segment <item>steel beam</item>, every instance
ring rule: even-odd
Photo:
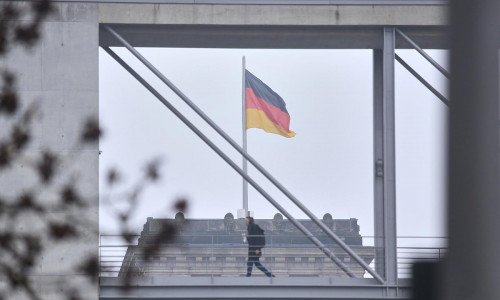
[[[375,279],[361,278],[336,278],[314,277],[298,277],[276,278],[270,279],[266,277],[183,277],[131,277],[130,289],[124,289],[125,284],[122,278],[100,278],[100,299],[118,300],[149,299],[167,299],[171,300],[178,299],[244,299],[248,300],[252,299],[259,300],[271,299],[275,300],[282,299],[304,300],[309,299],[323,300],[328,299],[342,300],[351,299],[355,300],[396,299],[411,299],[411,288],[409,280],[401,280],[397,286],[382,286]],[[387,297],[388,291],[392,291],[398,297]]]
[[[199,4],[197,5],[206,4],[230,4],[237,5],[235,4],[271,5],[419,5],[438,5],[440,6],[448,4],[449,0],[50,0],[54,2],[77,2],[100,3],[122,3],[145,4]]]
[[[396,230],[396,180],[395,151],[395,62],[395,27],[384,27],[384,45],[382,59],[382,93],[383,145],[383,216],[377,216],[377,218],[383,218],[383,222],[385,265],[385,276],[387,284],[396,284],[397,280],[397,253]]]
[[[440,93],[429,83],[416,71],[412,68],[400,57],[396,54],[395,56],[396,60],[412,74],[418,80],[426,87],[440,100],[449,107],[449,103],[450,104],[448,99]]]
[[[253,49],[382,49],[383,34],[380,26],[364,25],[349,26],[333,25],[329,26],[325,25],[244,25],[164,24],[131,24],[121,23],[117,24],[110,21],[107,23],[101,22],[99,39],[100,45],[110,47],[121,46],[121,43],[104,28],[104,24],[110,24],[131,44],[135,47],[171,47],[194,48],[228,48]],[[427,26],[405,25],[405,31],[419,45],[424,48],[441,49],[449,49],[449,44],[446,38],[447,31],[445,25],[439,26]],[[402,38],[396,40],[398,49],[412,49],[411,45]]]
[[[373,50],[373,131],[374,137],[373,141],[374,153],[373,157],[374,159],[374,222],[375,270],[379,275],[385,277],[385,264],[384,223],[384,147],[383,96],[383,50]]]
[[[449,78],[450,76],[449,72],[445,69],[430,56],[411,39],[404,33],[400,30],[396,28],[396,32],[412,45],[414,49],[418,52],[427,60],[437,69],[446,77]]]
[[[387,27],[383,29],[384,35],[384,50],[374,50],[373,55],[373,114],[374,146],[374,215],[375,255],[375,269],[379,275],[386,277],[386,284],[395,284],[397,280],[396,218],[395,177],[395,95],[394,91],[395,79],[394,65],[395,55],[395,31],[393,27]]]

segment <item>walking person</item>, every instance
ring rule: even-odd
[[[244,220],[247,227],[248,236],[247,234],[247,241],[249,246],[248,250],[247,271],[246,277],[250,277],[252,272],[253,266],[254,264],[260,270],[265,273],[266,276],[271,277],[276,277],[262,265],[259,260],[262,255],[262,249],[265,243],[264,234],[262,229],[258,225],[254,223],[254,219],[252,217],[248,217]]]

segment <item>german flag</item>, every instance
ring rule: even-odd
[[[293,131],[289,130],[290,118],[284,100],[276,93],[259,79],[247,70],[245,70],[245,87],[246,109],[246,128],[259,128],[269,133],[278,134],[285,137],[290,138],[296,135]]]

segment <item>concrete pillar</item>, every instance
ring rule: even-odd
[[[61,175],[55,179],[53,186],[57,187],[66,182],[74,182],[89,205],[77,212],[78,216],[85,217],[88,222],[85,231],[77,238],[57,246],[50,240],[45,241],[46,250],[42,255],[31,279],[38,295],[45,299],[63,299],[65,290],[78,289],[83,299],[98,299],[98,282],[91,283],[85,275],[76,268],[82,259],[91,256],[98,257],[98,144],[83,147],[78,145],[83,121],[91,116],[98,117],[98,8],[96,3],[59,3],[54,3],[56,10],[43,24],[41,39],[33,49],[27,50],[21,47],[13,49],[4,62],[17,76],[18,91],[24,104],[37,100],[40,105],[40,112],[34,124],[33,139],[27,151],[27,157],[38,157],[43,150],[50,150],[62,158],[59,166],[62,171]],[[21,161],[0,175],[0,192],[6,196],[14,196],[24,191],[31,190],[39,184],[38,176],[28,166],[26,161]],[[36,218],[15,225],[15,231],[36,233],[40,228]],[[43,190],[37,197],[46,203],[57,201],[60,190],[56,188]],[[70,212],[58,209],[48,212],[47,217],[55,220],[66,221]],[[61,280],[68,280],[69,284],[59,287],[55,283]],[[20,6],[31,5],[22,0],[14,4]],[[1,126],[0,134],[7,132],[9,126]],[[20,295],[9,295],[9,299],[15,299]]]
[[[498,271],[500,267],[500,240],[497,235],[500,225],[499,158],[499,41],[497,33],[499,28],[499,4],[497,0],[476,1],[472,0],[450,1],[452,26],[450,131],[449,136],[449,195],[448,203],[449,249],[446,262],[444,282],[444,299],[450,300],[473,299],[500,299],[500,287],[498,280]]]

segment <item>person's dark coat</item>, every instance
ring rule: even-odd
[[[253,223],[250,223],[247,228],[248,233],[247,237],[247,241],[249,246],[249,250],[252,251],[259,250],[259,254],[261,253],[262,245],[258,245],[258,241],[257,235],[261,234],[260,233],[260,232],[257,225]]]

